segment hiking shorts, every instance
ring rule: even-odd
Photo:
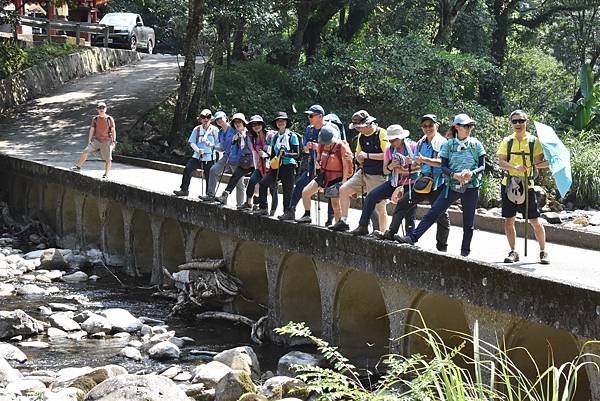
[[[525,203],[518,205],[512,202],[508,197],[506,193],[506,186],[502,185],[501,188],[502,213],[502,217],[506,218],[515,217],[517,212],[521,213],[525,219],[524,211],[525,207]],[[528,218],[531,219],[538,218],[540,214],[538,207],[535,191],[530,187],[528,194]]]
[[[359,170],[349,179],[343,184],[343,187],[346,188],[350,187],[360,197],[363,190],[366,194],[386,181],[385,176],[381,175],[377,175],[363,174],[362,170]],[[380,209],[387,204],[387,200],[382,200],[377,204],[376,208]]]
[[[94,139],[84,150],[84,152],[89,153],[93,153],[100,150],[101,158],[105,161],[112,160],[112,152],[113,148],[112,146],[112,142],[108,141],[109,142],[101,142]]]

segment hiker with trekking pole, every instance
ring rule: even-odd
[[[188,140],[190,146],[194,152],[192,156],[188,161],[185,167],[182,178],[180,189],[172,192],[177,196],[188,196],[191,179],[193,172],[200,168],[203,170],[203,177],[201,181],[201,190],[200,195],[203,195],[203,179],[208,184],[210,170],[214,163],[215,154],[214,149],[218,135],[218,130],[215,126],[211,124],[212,112],[208,109],[202,110],[198,119],[198,124],[192,131]]]
[[[297,164],[297,159],[300,153],[300,144],[298,135],[289,129],[290,121],[286,112],[277,112],[273,121],[273,125],[277,127],[277,131],[271,136],[270,142],[266,152],[269,155],[268,170],[266,174],[259,183],[259,208],[257,213],[262,215],[271,214],[268,210],[267,195],[267,191],[270,187],[275,189],[274,196],[277,196],[277,190],[278,182],[281,181],[283,193],[283,202],[284,214],[289,213],[289,207],[294,187],[295,171]],[[272,206],[271,212],[276,212]]]
[[[360,192],[369,192],[386,181],[383,169],[384,154],[389,145],[386,131],[376,125],[376,118],[372,116],[365,110],[360,110],[353,114],[349,128],[356,129],[359,133],[356,148],[354,150],[356,159],[360,165],[360,169],[340,187],[340,195],[341,217],[335,224],[328,228],[334,231],[349,231],[349,226],[347,222],[350,204],[350,198]],[[387,213],[385,207],[387,200],[381,200],[376,206],[380,230],[387,230]]]
[[[539,256],[540,264],[549,264],[548,254],[545,248],[546,240],[544,227],[539,220],[540,213],[534,188],[535,168],[548,168],[548,163],[544,158],[544,153],[539,138],[527,132],[528,116],[523,110],[515,110],[509,115],[513,133],[503,139],[497,152],[500,166],[505,172],[501,185],[502,207],[502,216],[505,220],[504,224],[505,232],[510,248],[508,256],[504,259],[504,263],[514,263],[520,260],[519,254],[516,250],[516,234],[515,223],[517,211],[521,213],[525,219],[524,230],[524,255],[527,256],[528,227],[530,223],[539,245]]]

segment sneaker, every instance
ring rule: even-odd
[[[436,245],[436,249],[440,252],[447,252],[447,245],[437,244]]]
[[[335,224],[328,227],[330,230],[340,232],[348,231],[349,230],[349,226],[345,221],[339,220],[339,221],[335,223]]]
[[[107,179],[108,177],[108,175],[107,174],[103,174],[101,178],[103,179]]]
[[[174,195],[179,196],[188,196],[189,194],[190,193],[186,190],[174,190],[173,193]]]
[[[367,225],[360,225],[355,229],[350,232],[350,233],[357,236],[364,236],[369,234],[369,230]]]
[[[327,221],[326,221],[324,226],[327,227],[331,226],[333,223],[333,221],[328,219]]]
[[[258,208],[260,209],[253,211],[253,213],[252,214],[260,216],[267,216],[269,213],[268,209],[262,209]]]
[[[269,216],[274,216],[276,211],[275,209],[271,209],[269,212]]]
[[[278,219],[283,221],[290,220],[295,220],[295,211],[293,210],[286,210],[282,215],[278,216]]]
[[[395,240],[400,243],[412,245],[414,245],[414,243],[413,239],[409,236],[401,236],[397,234],[395,235],[394,236],[394,240]]]
[[[237,205],[237,210],[239,210],[248,211],[252,209],[252,205],[246,202],[242,204],[238,206]]]
[[[470,255],[470,251],[461,250],[460,254],[462,255],[460,256],[467,257]]]
[[[391,231],[387,230],[386,231],[382,233],[381,231],[377,230],[376,229],[373,233],[374,236],[379,239],[384,240],[394,241],[394,234],[391,233]]]
[[[213,195],[200,195],[199,198],[200,200],[208,202],[212,202],[215,201],[215,196]]]
[[[70,170],[72,171],[79,172],[81,171],[81,167],[77,165],[75,165],[71,167]]]
[[[310,215],[306,215],[306,214],[301,217],[302,218],[296,219],[297,224],[298,223],[306,223],[310,224],[312,221],[312,219]]]
[[[229,195],[230,194],[226,191],[224,191],[221,195],[221,196],[216,197],[215,200],[220,203],[224,205],[227,203],[227,199]]]
[[[548,258],[548,253],[545,251],[541,251],[540,254],[540,264],[545,265],[551,264]]]
[[[519,256],[517,252],[513,250],[509,252],[508,256],[504,259],[504,263],[511,263],[518,262],[519,260]],[[541,258],[541,255],[540,256]]]

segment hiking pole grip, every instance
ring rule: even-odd
[[[527,256],[528,250],[528,235],[529,215],[528,217],[529,212],[528,208],[529,204],[529,177],[527,165],[526,164],[525,153],[522,149],[521,154],[522,158],[522,162],[526,169],[525,174],[524,186],[525,198],[524,215],[525,219],[524,238],[524,256]]]

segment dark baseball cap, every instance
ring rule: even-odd
[[[430,120],[435,123],[438,123],[438,120],[436,115],[434,114],[425,114],[420,118],[420,122],[422,122],[426,120]]]
[[[310,108],[303,113],[307,114],[318,114],[325,115],[325,112],[323,107],[319,105],[313,105],[309,107]]]

